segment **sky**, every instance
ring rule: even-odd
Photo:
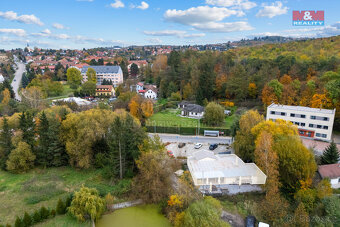
[[[287,0],[281,1],[259,0],[126,0],[60,0],[56,1],[48,0],[0,0],[0,49],[24,48],[28,43],[31,47],[62,49],[76,49],[98,47],[140,45],[188,45],[222,43],[239,40],[243,38],[252,38],[256,36],[279,35],[293,37],[326,37],[340,34],[340,20],[339,16],[340,4],[339,0]],[[292,10],[325,10],[325,26],[292,26]]]

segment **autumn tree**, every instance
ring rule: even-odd
[[[214,102],[210,102],[206,107],[204,113],[204,117],[203,119],[204,123],[205,123],[210,126],[219,126],[223,124],[224,122],[225,117],[224,110],[222,106]]]
[[[251,110],[242,115],[239,121],[239,132],[238,130],[235,137],[235,141],[233,145],[235,150],[235,153],[243,160],[247,162],[253,162],[254,160],[255,141],[256,137],[252,135],[251,130],[254,126],[263,121],[263,116],[261,115],[256,111]]]
[[[2,92],[2,98],[3,96],[1,103],[1,104],[6,105],[8,105],[9,102],[11,97],[10,96],[10,92],[6,87]]]
[[[248,93],[249,97],[253,98],[254,99],[256,98],[258,91],[257,92],[257,87],[255,83],[249,83],[248,88]]]
[[[7,163],[7,170],[16,173],[26,172],[34,166],[35,155],[32,153],[30,145],[24,142],[19,142],[16,148],[10,152],[6,165]]]
[[[192,85],[191,87],[190,83],[188,83],[184,86],[183,91],[183,99],[186,100],[191,100],[193,97],[194,91],[193,93]]]
[[[101,216],[105,210],[105,203],[104,199],[100,198],[98,191],[95,189],[82,186],[80,190],[74,193],[73,199],[72,200],[71,205],[68,209],[70,213],[76,217],[79,221],[83,222],[87,220],[95,221],[99,220]]]
[[[94,83],[95,84],[97,83],[97,79],[96,72],[93,68],[89,67],[86,73],[87,79],[87,81],[90,81]]]
[[[133,186],[136,196],[140,197],[147,203],[156,203],[169,196],[171,188],[171,178],[170,178],[172,171],[169,164],[169,157],[167,156],[165,147],[158,136],[157,136],[152,139],[150,138],[146,139],[140,147],[141,154],[136,162],[139,172],[136,176],[133,181]]]
[[[78,69],[74,68],[68,68],[67,71],[66,76],[67,74],[67,81],[70,85],[72,89],[77,89],[80,84],[81,84],[82,78],[81,72]]]
[[[30,87],[25,88],[27,89],[22,89],[22,92],[23,102],[30,106],[30,107],[35,109],[43,107],[45,104],[44,100],[42,99],[46,98],[46,94],[42,91],[40,87],[34,86]]]

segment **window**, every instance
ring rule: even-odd
[[[311,132],[307,132],[307,136],[310,137],[311,137],[312,133]]]
[[[305,126],[305,123],[301,123],[301,126]]]
[[[313,124],[309,124],[309,128],[310,127],[314,128],[314,125]]]
[[[324,121],[328,121],[330,119],[328,117],[324,117],[323,119]]]
[[[301,135],[304,135],[304,132],[303,131],[299,131],[300,136]]]
[[[301,115],[301,118],[306,118],[306,115]]]
[[[293,113],[290,114],[291,117],[295,117],[295,114]]]
[[[328,128],[328,126],[322,126],[324,127],[322,128],[327,130]]]
[[[270,115],[271,114],[275,115],[275,111],[270,111]]]
[[[315,120],[316,118],[316,116],[311,116],[311,119]]]
[[[322,128],[322,125],[317,125],[317,128],[320,128],[318,129]]]
[[[281,112],[281,116],[286,116],[286,113],[285,112]]]

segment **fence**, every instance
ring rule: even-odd
[[[196,127],[184,127],[158,126],[146,126],[147,132],[152,133],[167,133],[171,134],[190,135],[204,135],[204,131],[207,130],[218,131],[223,132],[224,136],[229,136],[231,135],[231,131],[230,129],[216,128],[210,128],[206,127],[200,128],[199,129]],[[198,132],[199,130],[199,134]]]

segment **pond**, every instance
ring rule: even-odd
[[[118,227],[116,226],[123,227],[171,227],[170,223],[159,211],[158,206],[150,205],[146,205],[148,206],[143,206],[131,207],[117,210],[110,214],[104,215],[101,219],[96,225],[96,227]]]

